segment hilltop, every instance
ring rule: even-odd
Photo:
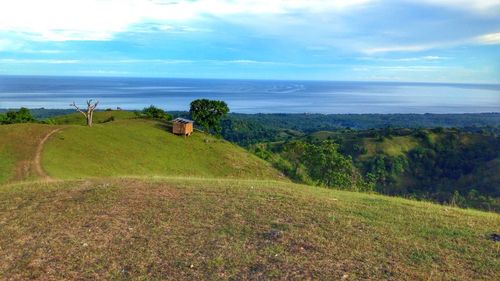
[[[63,125],[19,124],[0,126],[3,137],[0,141],[0,183],[41,178],[46,174],[55,179],[70,179],[94,177],[133,176],[147,175],[152,176],[177,176],[246,178],[281,179],[280,175],[269,164],[239,147],[223,140],[197,132],[187,138],[172,135],[169,123],[151,120],[135,119],[132,112],[96,112],[96,125],[91,128],[79,125],[70,125],[83,123],[82,115],[76,114],[55,118],[56,122]],[[37,173],[35,162],[37,148],[41,140],[48,134],[59,129],[44,144],[40,162],[43,167],[44,174]],[[109,121],[112,115],[115,121]]]
[[[94,177],[127,176],[142,175],[208,177],[245,178],[279,179],[278,173],[269,164],[245,151],[241,148],[226,141],[197,132],[187,138],[173,135],[170,126],[161,122],[137,119],[139,120],[123,120],[101,125],[96,125],[90,129],[83,126],[75,126],[69,127],[58,133],[46,144],[44,152],[43,165],[49,175],[64,179]]]

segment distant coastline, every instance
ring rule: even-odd
[[[461,84],[398,82],[366,82],[243,80],[199,79],[102,77],[11,76],[0,76],[0,108],[17,108],[21,107],[54,109],[67,108],[70,102],[90,98],[99,99],[102,109],[119,107],[130,110],[137,110],[153,104],[170,111],[178,111],[187,110],[190,101],[199,98],[221,99],[227,102],[232,112],[245,113],[295,113],[348,114],[423,114],[427,113],[444,114],[500,112],[500,85],[492,84]]]
[[[227,120],[248,122],[266,127],[272,124],[276,127],[283,128],[301,128],[305,130],[332,130],[344,128],[360,129],[385,128],[389,127],[396,128],[417,128],[452,127],[461,128],[500,127],[500,112],[493,112],[489,113],[470,113],[448,114],[434,114],[430,113],[422,114],[324,114],[316,113],[312,114],[304,113],[256,113],[252,114],[238,113],[230,113]],[[74,109],[29,109],[36,119],[41,120],[67,114],[75,113]],[[168,111],[175,117],[188,117],[188,111]],[[0,113],[4,113],[10,109],[0,108]],[[99,111],[106,110],[101,108]]]

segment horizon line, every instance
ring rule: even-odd
[[[214,80],[247,81],[253,81],[298,82],[338,82],[361,83],[381,83],[404,84],[419,84],[442,85],[473,85],[496,86],[500,86],[500,82],[440,82],[418,81],[401,81],[379,80],[343,80],[311,79],[277,79],[255,78],[231,78],[209,77],[176,77],[154,76],[111,76],[89,75],[59,75],[27,74],[0,74],[0,77],[37,77],[44,78],[42,77],[67,78],[99,78],[122,79],[169,79],[202,80]]]

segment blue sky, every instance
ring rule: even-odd
[[[261,79],[294,79],[317,80],[454,82],[487,83],[500,83],[500,0],[245,0],[71,0],[2,0],[0,4],[0,74],[30,75],[120,76]]]

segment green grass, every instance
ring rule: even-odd
[[[326,140],[330,137],[336,136],[339,133],[332,131],[318,131],[311,134],[309,135],[313,138],[319,140]]]
[[[42,140],[44,136],[57,127],[58,126],[53,126],[37,124],[16,124],[12,125],[0,125],[0,184],[11,181],[17,181],[21,180],[34,179],[35,175],[33,167],[33,162],[38,143]]]
[[[395,136],[391,138],[384,138],[382,142],[379,142],[374,139],[370,138],[364,141],[364,146],[367,150],[366,156],[373,156],[380,153],[383,153],[390,156],[404,156],[409,151],[419,146],[419,142],[415,138],[411,136]]]
[[[137,117],[134,112],[128,111],[116,110],[118,111],[100,111],[94,113],[94,120],[93,118],[94,123],[100,123],[104,122],[109,121],[112,116],[115,120],[132,119]],[[58,116],[51,118],[56,124],[65,125],[86,125],[86,121],[84,116],[80,113],[76,112],[76,113],[65,115]]]
[[[426,203],[374,195],[330,190],[272,181],[176,178],[138,179],[128,178],[6,185],[0,188],[0,279],[21,280],[31,279],[172,280],[400,280],[500,280],[499,247],[487,236],[499,230],[500,218],[498,214],[452,208]]]
[[[97,124],[90,128],[83,126],[71,126],[56,134],[46,143],[43,158],[43,165],[48,174],[54,178],[67,179],[98,177],[142,175],[184,176],[238,178],[280,179],[278,172],[267,163],[237,146],[228,142],[200,133],[195,133],[189,137],[176,136],[170,133],[171,129],[166,124],[154,121],[136,119],[116,121],[104,124]]]

